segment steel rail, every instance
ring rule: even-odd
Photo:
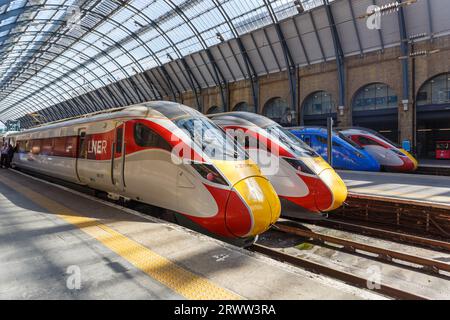
[[[365,244],[358,242],[344,239],[333,236],[330,236],[308,230],[304,230],[294,227],[278,223],[275,229],[288,233],[326,243],[330,243],[342,246],[342,247],[351,252],[355,252],[358,250],[378,255],[379,259],[390,262],[394,259],[410,263],[424,267],[428,270],[438,273],[441,271],[450,272],[450,264],[435,260],[421,257],[387,249]]]
[[[331,268],[321,264],[304,259],[292,256],[276,250],[257,244],[255,244],[248,249],[251,251],[256,252],[277,260],[281,262],[285,262],[304,269],[335,279],[342,281],[350,285],[365,289],[391,298],[402,300],[428,300],[427,298],[417,295],[389,286],[382,284],[376,289],[369,288],[367,279],[342,271]]]
[[[334,211],[333,214],[336,217],[359,221],[363,221],[390,227],[410,233],[415,233],[419,232],[428,236],[432,235],[450,240],[450,205],[443,203],[438,203],[429,201],[406,199],[376,195],[349,193],[348,197],[344,206]]]
[[[315,225],[321,226],[334,229],[356,233],[388,240],[400,242],[442,251],[450,252],[450,242],[447,242],[435,239],[423,237],[389,230],[377,228],[360,224],[351,223],[344,221],[333,219],[327,219],[322,221],[314,222]]]

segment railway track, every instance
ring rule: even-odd
[[[450,167],[429,166],[419,166],[418,170],[415,172],[416,174],[425,175],[429,175],[446,176],[450,176]]]
[[[378,260],[384,263],[390,263],[396,266],[411,269],[411,268],[438,276],[449,277],[444,273],[450,273],[450,264],[435,260],[421,257],[387,249],[373,246],[358,242],[327,235],[312,231],[299,228],[302,225],[288,225],[280,221],[273,229],[277,231],[309,239],[320,244],[338,246],[346,252],[358,254],[370,254],[369,258]],[[273,249],[261,244],[254,244],[249,250],[260,253],[272,258],[310,271],[319,274],[342,281],[353,286],[369,290],[394,299],[405,300],[427,300],[428,298],[390,286],[391,285],[381,284],[375,289],[370,284],[369,280],[363,277],[328,266],[324,264],[312,261],[310,259],[297,257],[276,249]],[[424,238],[371,228],[372,233],[382,234],[391,240],[395,238],[414,244],[420,243],[434,248],[438,247],[445,251],[449,250],[450,243]],[[356,228],[360,228],[359,225],[346,224],[347,231],[349,227]],[[287,223],[297,223],[287,219]]]
[[[428,300],[427,298],[401,290],[381,283],[376,289],[369,285],[369,281],[367,279],[342,271],[334,269],[324,265],[301,258],[296,257],[255,243],[249,250],[262,254],[276,260],[296,266],[305,269],[314,273],[323,275],[335,279],[339,280],[353,286],[369,290],[390,298],[401,300]]]
[[[425,202],[375,196],[360,194],[350,194],[344,206],[333,212],[330,216],[353,223],[368,223],[379,226],[387,227],[391,229],[400,230],[405,233],[421,234],[446,239],[450,239],[450,210],[447,206]]]
[[[363,235],[396,242],[432,249],[437,251],[441,251],[446,253],[450,253],[450,242],[414,235],[396,231],[369,226],[358,223],[352,223],[345,221],[334,219],[326,219],[328,220],[319,221],[312,223],[315,225],[333,229],[345,231]]]
[[[376,255],[377,259],[383,262],[390,262],[388,263],[397,262],[405,262],[417,266],[422,269],[436,274],[440,274],[443,272],[450,272],[450,264],[435,260],[421,257],[370,245],[333,236],[326,235],[308,230],[302,229],[296,226],[292,226],[281,223],[277,223],[276,230],[302,237],[321,243],[326,243],[340,246],[341,248],[350,253],[363,252]]]

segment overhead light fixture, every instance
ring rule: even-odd
[[[418,33],[420,34],[416,34],[409,37],[409,41],[410,39],[411,41],[427,37],[429,35],[426,33]]]
[[[385,4],[381,6],[377,7],[372,11],[358,17],[358,19],[364,19],[369,17],[373,15],[386,15],[399,11],[399,9],[416,3],[418,1],[416,0],[404,0],[406,1],[402,2],[397,1]]]
[[[217,32],[216,35],[217,39],[221,42],[225,42],[225,40],[223,36],[220,32]]]
[[[295,6],[299,14],[303,13],[304,12],[304,8],[303,5],[300,0],[295,0],[294,3]]]

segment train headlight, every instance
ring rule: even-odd
[[[214,166],[210,164],[198,163],[192,163],[191,166],[205,179],[211,182],[218,184],[227,186],[229,185],[226,180]]]
[[[302,161],[298,159],[286,158],[282,158],[286,161],[293,167],[297,170],[301,172],[309,174],[314,175],[314,172]]]

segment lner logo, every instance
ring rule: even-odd
[[[89,140],[88,143],[88,153],[97,155],[106,154],[107,152],[107,141],[105,140],[99,140],[97,141],[93,140]]]

